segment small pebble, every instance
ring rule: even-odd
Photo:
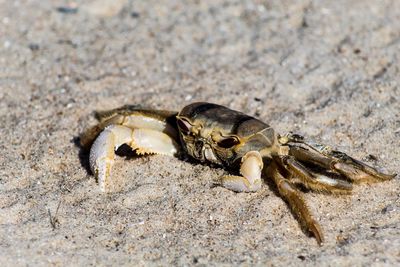
[[[4,17],[2,20],[2,23],[5,24],[9,24],[10,20],[8,17]]]
[[[75,6],[60,6],[62,7],[57,7],[57,9],[56,10],[61,13],[68,14],[76,14],[78,12],[78,8]]]
[[[396,211],[396,209],[393,205],[389,205],[387,206],[381,210],[382,215],[383,214],[390,213]]]
[[[140,16],[141,15],[137,12],[131,12],[131,14],[130,14],[132,18],[139,18]]]
[[[11,42],[7,40],[6,41],[5,40],[3,44],[4,48],[9,48],[11,46]]]
[[[116,15],[121,12],[121,11],[128,1],[126,0],[95,0],[83,5],[82,8],[83,10],[91,15],[97,16],[100,17],[111,17]]]
[[[32,43],[28,45],[28,46],[31,51],[36,51],[40,49],[38,48],[40,48],[38,44]]]
[[[298,258],[303,261],[307,258],[306,257],[302,255],[299,255]]]

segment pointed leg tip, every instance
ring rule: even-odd
[[[364,164],[359,166],[353,165],[346,163],[338,162],[333,165],[335,170],[345,176],[353,182],[357,184],[367,182],[372,182],[370,183],[376,182],[385,181],[393,179],[398,174],[386,174]]]
[[[314,235],[316,239],[319,246],[322,246],[324,243],[325,242],[324,237],[322,234],[323,233],[317,233],[319,234],[314,233]]]
[[[316,221],[313,221],[309,226],[309,230],[316,239],[318,244],[321,246],[322,246],[324,242],[324,238],[321,227],[320,226]]]

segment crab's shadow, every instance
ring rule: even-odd
[[[91,169],[90,171],[89,154],[89,150],[84,148],[80,143],[80,138],[81,137],[77,136],[73,138],[72,141],[74,144],[79,150],[78,155],[81,166],[85,169],[88,175],[92,174]]]

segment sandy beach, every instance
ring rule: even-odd
[[[78,146],[79,134],[95,123],[93,111],[111,109],[127,104],[137,104],[156,109],[179,110],[187,104],[197,101],[213,102],[241,111],[268,123],[279,133],[291,131],[304,135],[307,139],[330,145],[387,173],[400,173],[400,0],[283,1],[164,1],[94,0],[88,1],[0,0],[0,266],[343,266],[400,266],[400,176],[388,182],[356,186],[349,197],[308,192],[303,195],[324,231],[326,242],[320,247],[314,238],[305,234],[287,205],[267,178],[261,190],[255,193],[237,193],[212,185],[227,170],[167,156],[118,156],[113,171],[114,191],[103,194],[88,167],[88,154]]]

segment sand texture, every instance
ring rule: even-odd
[[[143,1],[103,0],[81,1],[19,0],[0,0],[0,266],[222,266],[238,265],[249,266],[400,266],[400,178],[377,184],[356,186],[351,196],[338,196],[308,192],[304,196],[325,234],[326,242],[321,248],[314,239],[304,233],[288,207],[268,180],[260,192],[248,194],[232,192],[212,185],[226,170],[166,156],[118,157],[113,172],[115,191],[109,194],[101,193],[95,179],[88,169],[88,154],[77,146],[77,138],[84,129],[95,123],[92,111],[110,109],[126,104],[140,104],[157,109],[177,110],[194,101],[214,102],[247,113],[270,124],[279,132],[294,131],[316,141],[330,145],[387,172],[400,174],[400,1],[391,0],[285,1]]]

